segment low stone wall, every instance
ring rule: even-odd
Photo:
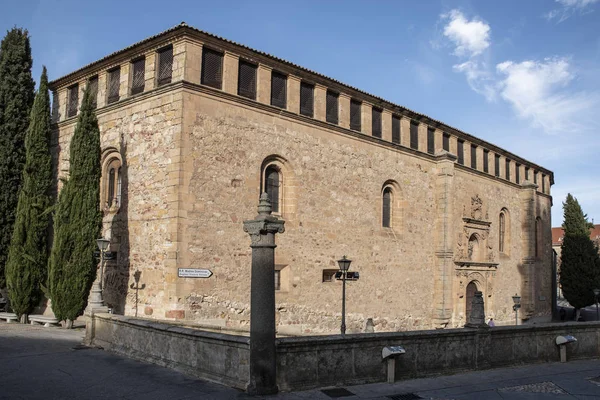
[[[507,326],[480,330],[472,329],[451,329],[443,330],[361,334],[305,337],[277,338],[277,384],[282,392],[329,386],[382,382],[386,380],[386,364],[381,357],[383,346],[402,345],[407,352],[396,361],[396,379],[402,379],[456,373],[466,371],[532,363],[560,361],[559,349],[555,344],[555,337],[571,333],[579,341],[567,345],[567,360],[600,357],[600,322],[580,322],[576,323]],[[130,357],[173,368],[190,375],[238,388],[245,389],[249,376],[249,337],[209,332],[157,322],[109,314],[96,314],[87,329],[91,343]]]
[[[172,325],[164,323],[111,314],[96,314],[88,326],[86,334],[90,343],[116,353],[132,358],[168,367],[193,376],[245,390],[249,374],[249,337],[202,331],[186,327]]]
[[[573,334],[579,341],[567,345],[567,360],[598,357],[600,353],[600,322],[572,323],[497,327],[483,330],[464,329],[347,335],[345,339],[340,336],[281,338],[277,342],[277,380],[280,390],[288,391],[330,386],[360,384],[385,381],[387,368],[381,356],[382,347],[401,344],[407,352],[396,361],[396,379],[402,379],[446,374],[513,365],[560,361],[559,349],[555,344],[555,338],[560,335]]]

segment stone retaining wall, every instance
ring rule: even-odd
[[[567,346],[567,360],[600,357],[600,322],[595,322],[507,326],[481,330],[469,329],[456,329],[347,335],[344,339],[339,335],[281,338],[277,339],[277,382],[281,392],[329,386],[382,382],[386,380],[386,365],[381,356],[382,347],[393,345],[403,345],[407,352],[396,361],[396,379],[402,379],[456,373],[465,371],[544,362],[556,362],[560,360],[559,349],[554,343],[557,335],[573,334],[579,340]],[[92,343],[119,354],[173,368],[188,374],[245,390],[249,374],[249,337],[200,331],[195,329],[110,314],[97,314],[89,327]]]

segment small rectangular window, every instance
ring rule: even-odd
[[[91,99],[92,103],[92,108],[95,109],[97,108],[98,85],[98,77],[97,75],[93,77],[91,77],[88,81],[88,89],[90,92]]]
[[[521,165],[520,164],[516,164],[516,170],[515,168],[516,176],[516,183],[519,184],[520,182],[520,169]]]
[[[500,177],[500,156],[497,154],[495,154],[495,175],[496,177]]]
[[[339,96],[337,93],[327,90],[326,97],[326,121],[334,124],[338,124],[339,120],[339,110],[338,112],[339,104]]]
[[[401,121],[400,117],[396,116],[392,116],[392,142],[398,144],[400,144],[400,132],[401,130],[400,125],[401,127],[400,121]]]
[[[450,135],[446,133],[444,133],[443,136],[443,150],[448,151],[449,153],[450,149],[449,143],[450,141]]]
[[[287,76],[283,74],[273,71],[271,77],[271,105],[285,109],[287,106]]]
[[[301,82],[300,93],[300,114],[310,117],[313,117],[314,113],[314,85],[305,82]]]
[[[542,174],[542,178],[541,176],[542,182],[542,193],[546,193],[546,175]]]
[[[379,138],[383,137],[382,136],[382,123],[381,118],[382,114],[382,110],[380,109],[373,108],[372,111],[372,136]]]
[[[238,68],[238,95],[254,100],[256,99],[257,70],[257,66],[253,64],[240,60]]]
[[[120,67],[116,67],[118,68],[113,69],[108,72],[108,96],[107,103],[110,104],[116,102],[120,99],[119,90],[120,92]]]
[[[471,145],[471,168],[473,169],[477,169],[477,146],[472,144]]]
[[[525,167],[525,180],[529,180],[530,170],[530,168],[529,167]]]
[[[533,174],[534,178],[534,184],[537,184],[537,172],[534,170]]]
[[[335,280],[335,274],[339,271],[336,269],[324,269],[326,270],[322,270],[322,282],[334,282]]]
[[[510,181],[510,161],[511,160],[507,159],[505,161],[505,179]]]
[[[483,169],[485,173],[489,173],[489,152],[488,150],[484,150],[483,155]]]
[[[418,150],[418,144],[419,136],[418,138],[419,133],[418,131],[419,123],[411,120],[410,127],[410,147],[413,149]]]
[[[219,89],[222,89],[222,76],[223,58],[223,54],[214,50],[204,47],[202,55],[202,62],[201,83],[204,85]]]
[[[171,83],[172,78],[173,60],[173,46],[168,46],[158,51],[158,69],[157,82],[159,86],[166,84]]]
[[[457,141],[457,151],[458,163],[462,165],[464,165],[464,141],[459,139]]]
[[[361,110],[362,106],[360,102],[356,100],[352,99],[351,101],[350,108],[350,129],[361,132]]]
[[[132,62],[132,79],[131,94],[133,95],[144,92],[145,82],[145,58],[141,58]]]
[[[276,291],[277,291],[281,290],[281,271],[279,270],[274,270],[274,286]]]
[[[68,98],[67,117],[69,118],[74,116],[77,115],[78,107],[78,84],[76,84],[68,88]]]
[[[430,155],[435,153],[435,129],[433,128],[428,128],[427,135],[427,151]]]

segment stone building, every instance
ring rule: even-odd
[[[486,313],[501,323],[513,321],[511,295],[522,295],[522,318],[550,315],[552,171],[446,124],[294,64],[182,24],[98,60],[50,83],[53,92],[54,144],[57,176],[62,177],[68,172],[69,145],[85,86],[90,86],[96,95],[102,147],[102,208],[104,212],[104,233],[117,257],[106,266],[105,298],[116,313],[246,329],[249,322],[250,252],[248,235],[242,231],[242,220],[254,218],[260,192],[268,191],[276,214],[286,221],[286,233],[279,235],[275,270],[278,331],[292,335],[339,331],[342,285],[333,277],[342,254],[353,260],[351,270],[360,272],[360,280],[347,283],[347,332],[360,332],[371,317],[377,331],[408,330],[463,326],[474,290],[483,291]],[[212,270],[208,278],[177,277],[181,268]]]

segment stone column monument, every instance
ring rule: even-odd
[[[284,233],[284,222],[271,214],[272,208],[266,192],[260,196],[258,214],[254,220],[244,221],[244,229],[251,237],[252,258],[251,279],[250,339],[250,379],[247,388],[248,393],[254,395],[264,395],[277,393],[278,389],[276,382],[275,311],[275,282],[274,277],[275,263],[274,259],[275,239],[275,233]]]

